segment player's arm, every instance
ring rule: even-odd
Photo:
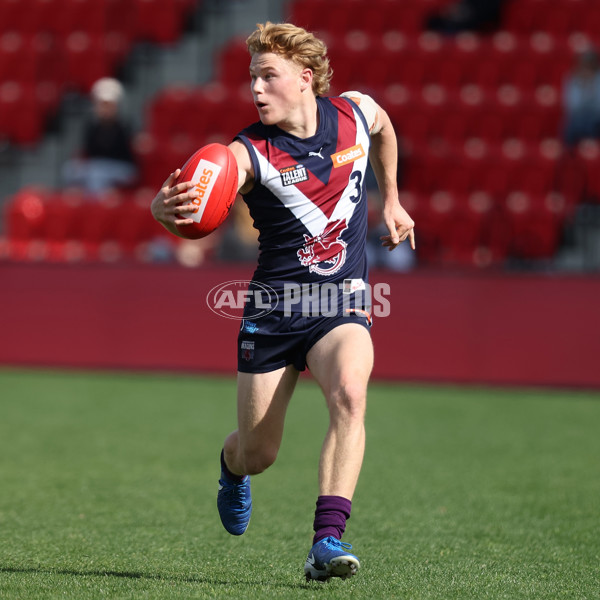
[[[392,124],[387,112],[377,105],[377,118],[378,130],[371,133],[371,148],[369,154],[370,161],[377,180],[383,203],[383,219],[390,234],[381,237],[382,245],[392,250],[400,243],[408,239],[413,250],[415,249],[414,222],[399,202],[397,183],[397,175],[398,153],[397,138]]]
[[[242,142],[238,140],[234,140],[229,146],[236,160],[238,169],[238,192],[243,194],[249,192],[252,188],[254,184],[254,172],[248,150]]]
[[[398,197],[397,180],[398,148],[396,135],[391,121],[386,111],[369,96],[358,92],[345,92],[341,95],[350,98],[358,105],[366,120],[371,138],[371,147],[369,155],[370,162],[377,180],[383,203],[383,219],[390,234],[382,237],[382,245],[392,250],[404,240],[409,239],[412,248],[415,249],[414,228],[414,222],[400,204]]]

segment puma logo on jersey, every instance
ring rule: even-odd
[[[296,184],[305,181],[309,179],[307,171],[304,165],[298,164],[292,166],[283,168],[279,170],[283,187]]]
[[[314,156],[321,158],[323,160],[324,160],[324,156],[322,154],[323,147],[321,147],[318,152],[316,152],[310,151],[308,154],[309,157]]]

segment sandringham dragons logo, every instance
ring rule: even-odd
[[[342,232],[346,230],[348,225],[346,219],[339,219],[328,223],[322,233],[312,237],[304,234],[305,245],[296,253],[302,266],[308,266],[310,271],[325,276],[332,275],[338,272],[345,262],[347,243],[341,239]]]

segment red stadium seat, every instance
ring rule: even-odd
[[[483,192],[473,192],[475,193],[454,195],[455,202],[452,226],[440,230],[440,240],[443,246],[442,261],[446,263],[467,266],[488,267],[492,260],[491,253],[487,251],[486,240],[487,229],[493,213],[493,199],[487,194]]]
[[[173,85],[164,88],[154,97],[148,107],[147,119],[149,126],[149,130],[158,140],[167,139],[177,134],[190,133],[190,129],[196,125],[190,126],[190,115],[194,115],[197,108],[202,115],[202,108],[193,106],[193,92],[191,87],[186,85]]]
[[[13,242],[26,242],[35,239],[41,239],[46,210],[46,206],[48,193],[44,188],[32,187],[28,186],[23,188],[7,201],[5,207],[6,233],[9,240]]]
[[[226,45],[220,52],[217,58],[217,79],[221,82],[227,85],[238,85],[245,82],[249,83],[249,69],[250,59],[245,41],[245,38],[236,38],[229,41]]]
[[[154,220],[149,209],[149,204],[152,198],[148,199],[143,196],[125,195],[121,198],[113,220],[111,235],[127,255],[132,256],[139,245],[157,236],[162,235],[165,230]]]
[[[115,227],[120,218],[121,200],[121,195],[112,193],[105,196],[99,201],[89,202],[85,207],[85,213],[86,217],[80,225],[80,238],[87,248],[89,253],[93,255],[97,254],[100,245],[107,240],[113,239]]]
[[[486,168],[479,169],[474,172],[472,185],[474,191],[483,191],[489,194],[496,200],[502,198],[507,192],[511,183],[510,174],[510,168],[506,162],[496,157],[496,160],[486,161]]]
[[[535,29],[539,11],[538,2],[530,0],[516,0],[507,2],[503,12],[502,21],[503,28],[509,31],[522,34],[529,33]]]
[[[2,23],[2,32],[15,31],[24,33],[29,31],[28,26],[28,22],[31,17],[30,5],[22,0],[2,0],[0,3],[0,23]]]
[[[84,93],[88,92],[95,81],[102,77],[107,76],[111,73],[109,59],[105,47],[103,36],[99,35],[91,35],[83,31],[74,31],[63,40],[63,52],[67,82],[75,89]]]
[[[577,156],[582,166],[582,170],[585,175],[585,194],[588,199],[600,203],[600,143],[594,140],[587,140],[580,143],[577,149]]]
[[[63,37],[74,31],[83,31],[91,35],[102,35],[106,30],[106,0],[33,0],[37,6],[36,11],[45,30],[57,35]]]
[[[432,124],[429,112],[423,105],[415,105],[411,111],[394,112],[394,122],[398,129],[400,137],[405,138],[416,144],[422,143],[428,139],[432,130],[431,128]]]
[[[593,38],[597,39],[600,28],[600,6],[594,1],[588,4],[588,8],[584,11],[582,19],[582,31]]]
[[[42,33],[32,34],[24,34],[14,31],[10,31],[0,35],[0,83],[11,81],[28,86],[34,83],[51,82],[58,84],[63,79],[60,66],[61,60],[60,53],[51,35]]]
[[[0,82],[9,80],[30,82],[35,81],[37,71],[36,56],[30,43],[29,38],[16,31],[8,31],[0,36]]]
[[[320,11],[320,9],[323,5],[322,0],[291,0],[288,7],[289,21],[310,31],[316,31],[318,18]]]
[[[425,16],[423,8],[423,3],[417,3],[408,1],[400,2],[396,2],[387,0],[371,3],[373,14],[381,16],[381,25],[378,24],[379,29],[372,29],[375,31],[384,31],[387,29],[398,29],[408,33],[417,33],[422,31],[424,26]]]
[[[49,199],[46,205],[46,211],[43,226],[43,233],[42,237],[48,242],[64,242],[68,240],[76,240],[80,235],[80,227],[85,218],[84,207],[85,200],[81,194],[54,194]]]
[[[33,144],[38,140],[43,129],[43,115],[36,97],[36,84],[24,84],[14,81],[8,81],[0,84],[0,134],[4,133],[13,142],[20,145]]]
[[[171,172],[177,167],[175,161],[169,160],[168,147],[164,142],[164,139],[159,139],[148,132],[141,132],[136,137],[133,145],[136,158],[140,172],[140,179],[146,185],[158,190]]]
[[[540,201],[537,202],[538,208],[534,207],[536,203],[529,194],[519,191],[515,191],[508,195],[504,207],[504,212],[511,231],[511,255],[516,258],[531,259],[551,258],[557,250],[559,231],[559,222],[554,214],[540,207]]]
[[[333,69],[335,83],[340,89],[347,90],[359,89],[366,92],[365,86],[381,85],[381,76],[383,72],[378,69],[372,69],[374,44],[372,38],[365,32],[354,30],[343,36],[338,36],[332,48],[333,52],[330,58],[330,64]]]
[[[440,84],[450,89],[456,89],[466,84],[473,82],[473,74],[477,69],[479,64],[484,62],[488,64],[486,46],[479,37],[470,33],[466,33],[458,35],[444,44],[442,55],[437,62],[436,77]]]
[[[160,44],[170,44],[176,41],[180,33],[183,23],[183,16],[180,5],[174,0],[133,0],[134,10],[134,22],[136,25],[136,31],[135,35],[136,39],[147,41]]]
[[[224,143],[228,143],[232,140],[234,135],[243,128],[257,121],[258,115],[256,108],[253,103],[250,93],[244,87],[235,94],[231,94],[227,105],[219,104],[216,103],[212,105],[210,113],[208,113],[208,121],[206,125],[206,133],[214,139],[215,135],[220,136]]]
[[[556,175],[555,190],[564,197],[568,205],[572,206],[578,203],[585,197],[587,185],[587,176],[585,167],[576,154],[564,153],[560,158],[557,164],[556,171]]]

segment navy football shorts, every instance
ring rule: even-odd
[[[357,323],[369,330],[371,325],[371,318],[368,312],[356,309],[343,316],[330,317],[318,316],[304,316],[300,313],[293,313],[287,317],[283,312],[274,311],[257,319],[243,319],[238,338],[238,371],[248,373],[266,373],[293,364],[298,371],[304,371],[306,367],[306,355],[316,342],[337,326],[349,323]]]

